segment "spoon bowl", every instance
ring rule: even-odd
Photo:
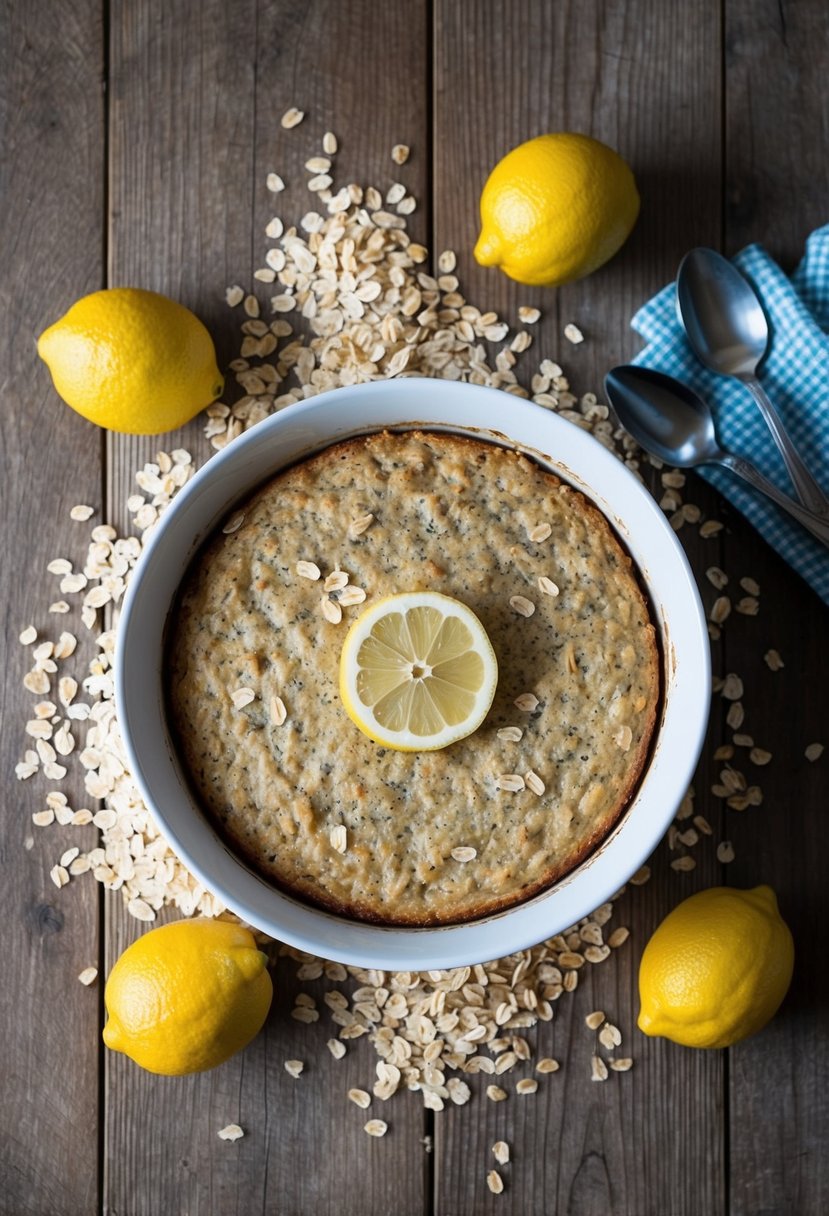
[[[702,363],[716,374],[753,377],[767,350],[769,339],[769,326],[761,305],[752,286],[730,261],[712,249],[696,248],[685,255],[680,264],[677,276],[677,310],[693,350]]]
[[[709,407],[692,389],[664,373],[644,367],[621,366],[613,369],[606,375],[605,384],[607,395],[622,425],[645,450],[675,467],[690,468],[702,463],[715,461],[722,453],[717,442],[713,416]]]
[[[807,509],[783,493],[748,461],[723,449],[718,442],[712,413],[707,403],[690,387],[663,373],[647,368],[628,365],[614,368],[605,377],[606,394],[622,425],[645,450],[668,464],[681,468],[693,468],[700,465],[717,464],[726,468],[763,493],[799,522],[817,538],[829,547],[829,520]]]

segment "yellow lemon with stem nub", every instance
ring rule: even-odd
[[[773,1016],[786,994],[792,976],[794,953],[792,935],[780,914],[773,889],[764,885],[748,890],[719,887],[704,890],[684,900],[662,921],[647,944],[640,963],[639,980],[641,1007],[637,1025],[647,1035],[665,1037],[686,1046],[705,1048],[728,1047],[759,1031]]]
[[[371,739],[382,746],[401,751],[438,750],[467,736],[479,727],[492,704],[498,677],[497,660],[486,631],[473,611],[458,600],[436,592],[399,593],[380,600],[365,610],[352,625],[344,642],[340,662],[340,697],[351,720]]]
[[[273,991],[265,954],[257,948],[251,931],[238,923],[205,918],[170,923],[145,933],[123,952],[111,970],[104,993],[108,1019],[102,1034],[107,1047],[123,1053],[149,1072],[178,1076],[215,1067],[246,1046],[262,1028],[271,1004]]]
[[[612,148],[586,135],[565,132],[542,135],[519,145],[502,158],[489,175],[480,198],[481,231],[473,253],[482,266],[496,266],[513,279],[526,285],[557,286],[588,275],[611,258],[625,242],[638,216],[640,201],[633,175],[625,161]]]
[[[134,288],[115,288],[92,293],[82,298],[38,338],[37,350],[49,369],[57,392],[72,409],[97,425],[117,432],[154,435],[181,427],[220,395],[225,383],[218,369],[213,341],[204,325],[188,308],[158,293]]]

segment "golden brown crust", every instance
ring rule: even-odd
[[[236,851],[280,888],[343,915],[383,924],[428,925],[474,919],[526,900],[564,876],[598,847],[626,807],[646,765],[660,700],[657,638],[633,566],[600,511],[581,494],[518,453],[452,434],[376,435],[336,445],[274,478],[244,505],[245,521],[237,532],[213,537],[189,570],[170,634],[170,720],[198,795]],[[321,583],[296,577],[297,560],[317,562],[324,577],[338,565],[372,599],[398,591],[432,588],[465,601],[483,621],[499,657],[500,682],[490,715],[475,735],[441,752],[410,755],[377,749],[345,717],[336,694],[337,659],[347,626],[363,606],[344,608],[342,625],[332,625],[319,613]],[[498,772],[540,772],[545,795],[504,793],[494,784]],[[471,843],[479,851],[474,863],[462,866],[450,859],[452,845]],[[537,611],[526,621],[509,608],[513,593],[531,597]],[[276,728],[266,709],[277,694],[288,706],[288,722]],[[328,844],[331,826],[345,824],[349,846],[343,856]],[[531,715],[514,708],[515,695],[533,690],[541,705]],[[238,711],[229,698],[242,685],[254,689],[256,701]],[[523,728],[522,742],[503,744],[496,731],[507,724]],[[375,519],[365,533],[350,537],[349,521],[371,512]],[[541,595],[536,580],[544,573],[561,586],[558,597]],[[528,540],[539,521],[551,524],[550,540]]]

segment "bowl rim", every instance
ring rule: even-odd
[[[710,702],[710,654],[705,614],[687,556],[655,500],[619,459],[585,431],[533,403],[488,387],[414,377],[336,388],[263,419],[206,462],[174,498],[155,527],[131,575],[116,630],[115,683],[116,714],[132,776],[161,835],[192,875],[240,918],[294,948],[352,965],[389,969],[444,969],[512,954],[564,930],[611,898],[643,863],[664,834],[689,783],[705,738]],[[523,451],[572,484],[598,506],[632,554],[663,636],[663,706],[649,760],[632,799],[599,847],[563,879],[528,900],[475,921],[424,927],[374,925],[346,918],[304,902],[276,888],[233,853],[199,809],[180,772],[163,711],[162,641],[175,590],[196,549],[235,505],[270,475],[342,439],[381,429],[417,429],[466,434]],[[148,620],[154,584],[175,578],[174,591],[165,601],[162,624]],[[269,464],[271,470],[222,497],[248,463]],[[644,541],[661,564],[644,567],[635,550]],[[148,635],[161,641],[151,665],[141,649]],[[631,538],[626,522],[632,515],[649,530]],[[188,535],[188,519],[201,511],[201,526]],[[204,504],[215,500],[208,520]],[[154,704],[161,716],[146,712]],[[589,481],[580,470],[590,467]]]

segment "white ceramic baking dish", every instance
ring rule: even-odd
[[[118,629],[116,664],[117,713],[133,775],[168,844],[196,877],[244,920],[290,945],[341,962],[386,969],[415,970],[452,967],[498,957],[525,948],[568,927],[614,894],[643,862],[664,834],[688,785],[702,745],[709,710],[710,662],[705,617],[692,573],[676,537],[654,500],[624,465],[583,430],[530,403],[500,391],[432,379],[408,378],[336,389],[267,418],[211,459],[181,492],[162,518],[131,578]],[[590,497],[610,520],[638,566],[660,631],[664,666],[664,700],[651,757],[632,802],[601,846],[563,880],[523,904],[471,923],[420,929],[369,925],[320,910],[280,892],[235,856],[201,812],[180,769],[165,721],[163,652],[165,624],[182,577],[196,549],[242,497],[281,468],[344,437],[384,428],[413,426],[467,433],[524,450]]]

